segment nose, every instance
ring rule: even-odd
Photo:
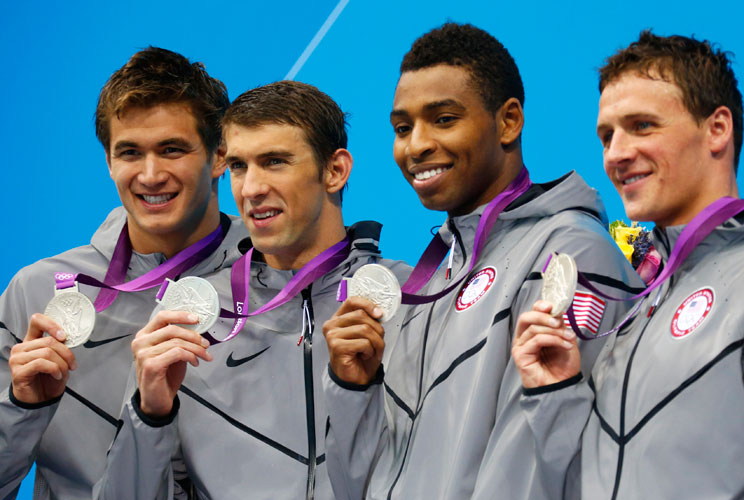
[[[252,201],[259,200],[266,196],[270,190],[270,187],[267,181],[265,173],[261,168],[250,166],[245,170],[242,181],[241,196],[246,199]]]
[[[143,167],[138,176],[138,180],[141,184],[149,186],[154,186],[165,183],[168,179],[168,172],[161,167],[160,160],[155,154],[146,154]]]
[[[408,156],[415,160],[420,160],[424,159],[436,149],[436,142],[429,127],[424,124],[414,124],[410,136],[406,149],[406,152]]]
[[[606,146],[604,152],[604,162],[606,168],[616,168],[625,166],[633,160],[635,155],[635,149],[632,143],[632,138],[622,130],[619,130],[614,132],[609,142]]]

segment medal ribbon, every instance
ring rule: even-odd
[[[203,260],[210,254],[219,247],[224,237],[221,225],[210,234],[184,249],[165,262],[145,274],[126,283],[122,283],[125,277],[132,254],[132,249],[128,234],[127,224],[125,223],[121,232],[105,277],[103,282],[86,274],[57,272],[54,276],[57,290],[73,287],[76,282],[102,288],[94,303],[96,312],[101,312],[112,304],[120,292],[136,292],[152,288],[161,284],[165,278],[174,278]]]
[[[220,317],[235,319],[234,325],[229,335],[224,339],[218,340],[207,333],[202,335],[213,344],[228,341],[234,337],[240,332],[248,317],[259,315],[272,310],[288,302],[311,283],[339,265],[348,257],[350,250],[350,241],[347,237],[320,253],[302,267],[270,301],[252,312],[244,312],[248,306],[250,294],[250,265],[254,248],[252,248],[233,265],[231,271],[231,283],[234,311],[221,309]]]
[[[520,196],[526,192],[531,185],[527,168],[522,168],[516,178],[498,195],[488,203],[479,221],[476,232],[470,264],[467,272],[458,280],[440,292],[430,295],[415,295],[421,288],[426,285],[439,267],[444,258],[450,250],[439,234],[435,235],[419,260],[405,284],[401,287],[403,304],[422,304],[432,302],[446,295],[456,288],[473,269],[480,257],[490,232],[505,208]]]
[[[663,284],[670,276],[674,274],[693,250],[719,225],[744,210],[744,200],[730,197],[722,197],[709,205],[694,217],[682,231],[662,272],[658,274],[645,290],[640,293],[628,298],[617,298],[604,293],[591,284],[587,278],[579,271],[578,275],[578,283],[594,293],[608,300],[615,301],[629,301],[644,297]],[[570,325],[579,338],[589,340],[606,336],[616,332],[632,317],[636,314],[643,301],[639,301],[631,310],[629,314],[616,327],[609,331],[595,336],[586,336],[581,333],[576,321],[572,302],[567,312]]]

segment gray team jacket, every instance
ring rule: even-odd
[[[318,280],[289,302],[267,313],[249,318],[240,333],[232,340],[209,348],[213,361],[203,362],[196,368],[189,366],[177,399],[180,403],[169,418],[156,423],[140,413],[136,397],[126,403],[122,412],[123,426],[110,450],[106,476],[102,482],[100,498],[152,499],[185,498],[184,473],[188,474],[198,498],[232,499],[243,498],[270,499],[333,498],[326,468],[324,439],[328,415],[319,380],[329,361],[328,350],[320,326],[337,311],[336,291],[343,276],[349,276],[363,264],[380,262],[391,268],[402,280],[410,270],[406,264],[381,260],[378,248],[380,224],[362,221],[349,229],[352,246],[348,259]],[[251,312],[266,303],[280,291],[294,274],[290,271],[279,271],[254,260],[251,266]],[[231,310],[230,272],[224,271],[209,279],[219,292],[222,306]],[[225,338],[233,326],[232,320],[220,319],[215,327],[215,338]],[[394,318],[385,325],[394,330],[401,319]],[[305,305],[311,321],[302,321]]]
[[[397,339],[388,341],[383,361],[385,374],[369,387],[352,387],[340,383],[330,371],[323,381],[330,414],[327,450],[329,472],[336,498],[464,499],[469,498],[550,499],[559,464],[539,460],[535,441],[520,407],[521,379],[511,359],[511,340],[519,313],[530,310],[540,295],[542,267],[552,251],[570,253],[595,285],[610,293],[625,293],[642,284],[607,233],[603,206],[596,192],[573,172],[554,182],[534,186],[508,207],[490,233],[481,258],[464,284],[435,303],[409,308]],[[447,243],[456,238],[453,272],[454,280],[466,273],[481,208],[470,214],[449,219],[439,232]],[[588,371],[603,342],[599,340],[582,345],[582,369]],[[611,326],[625,310],[624,304],[606,304],[600,328]],[[450,284],[441,268],[424,291],[432,294]]]
[[[11,347],[25,338],[29,318],[34,313],[43,311],[54,293],[54,273],[60,271],[85,273],[103,280],[126,217],[124,209],[120,207],[113,210],[93,236],[89,244],[37,262],[18,271],[0,299],[0,388],[0,498],[14,498],[22,480],[36,460],[35,499],[91,499],[92,487],[104,472],[106,452],[116,433],[118,416],[132,362],[130,342],[133,336],[147,321],[154,306],[155,289],[134,293],[121,293],[110,307],[96,315],[95,329],[87,343],[73,350],[79,368],[71,374],[62,398],[39,405],[23,405],[10,399],[9,390],[11,379],[8,363]],[[241,220],[222,214],[221,222],[227,233],[220,247],[207,258],[184,274],[205,276],[233,263],[240,255],[236,243],[247,235]],[[162,254],[143,255],[133,252],[126,280],[141,276],[166,260]],[[80,284],[80,291],[94,301],[99,289]]]
[[[525,396],[522,402],[538,437],[561,434],[561,450],[556,440],[543,446],[548,454],[573,453],[581,442],[581,473],[574,463],[569,470],[567,497],[579,497],[576,485],[580,484],[583,499],[719,499],[744,498],[744,340],[744,311],[737,298],[744,281],[744,215],[738,215],[715,229],[687,258],[683,264],[663,286],[646,297],[637,316],[600,355],[589,380],[538,396]],[[684,227],[677,226],[654,230],[652,241],[665,261]]]

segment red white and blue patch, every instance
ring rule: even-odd
[[[587,330],[596,335],[598,333],[602,318],[606,305],[605,301],[592,293],[577,291],[574,296],[573,303],[573,310],[577,325],[578,326]],[[563,319],[566,325],[570,324],[568,317],[564,312]]]
[[[459,294],[455,305],[456,311],[460,312],[465,310],[474,305],[491,287],[495,281],[497,274],[496,269],[492,267],[488,267],[479,271],[470,278],[463,287]]]
[[[707,287],[698,290],[685,299],[677,309],[672,319],[671,326],[671,332],[674,338],[681,338],[686,336],[693,332],[705,319],[711,311],[714,301],[714,293],[712,289]]]

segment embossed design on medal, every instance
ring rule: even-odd
[[[164,309],[174,311],[185,311],[197,315],[199,319],[197,324],[182,324],[181,326],[201,334],[207,332],[216,322],[220,313],[219,296],[210,282],[200,277],[188,276],[175,281],[168,279],[169,284],[162,298],[158,300]]]
[[[46,306],[44,314],[58,323],[67,336],[64,343],[69,349],[85,344],[92,332],[95,324],[95,309],[88,297],[78,292],[76,288],[58,291]]]
[[[347,282],[347,296],[359,296],[368,299],[376,304],[383,312],[380,322],[385,322],[394,317],[401,303],[402,297],[401,288],[395,275],[387,268],[379,264],[368,264],[359,268],[354,274],[352,278],[344,278]]]
[[[542,274],[543,281],[541,299],[550,303],[554,306],[550,313],[554,318],[562,315],[567,311],[573,300],[576,290],[578,278],[578,272],[576,264],[573,258],[569,255],[564,253],[558,254],[554,252],[547,267]]]

